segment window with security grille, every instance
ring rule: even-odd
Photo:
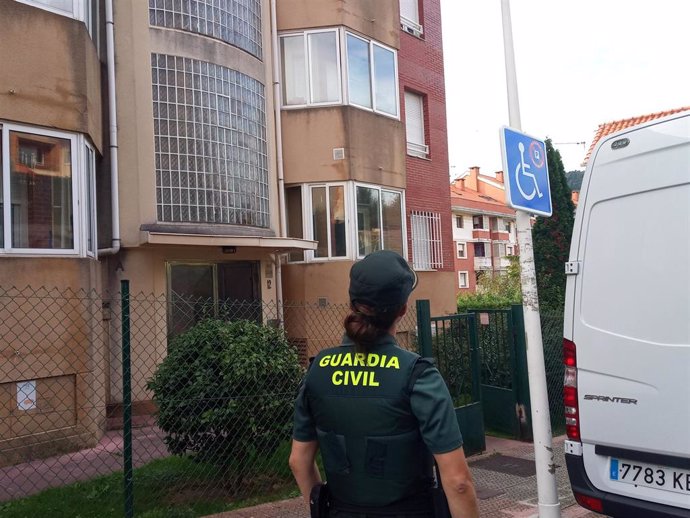
[[[269,227],[269,198],[264,85],[249,76],[223,66],[179,56],[152,54],[153,98],[158,221],[232,224]]]
[[[155,26],[184,30],[217,39],[240,48],[262,60],[261,0],[226,0],[222,2],[215,0],[177,0],[173,3],[169,0],[149,0],[149,9],[150,25]]]
[[[411,211],[410,220],[412,235],[412,260],[414,269],[423,270],[431,270],[443,268],[441,227],[441,217],[439,213],[416,211]]]

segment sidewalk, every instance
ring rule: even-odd
[[[468,459],[476,483],[482,518],[532,518],[538,516],[536,476],[534,469],[534,453],[532,444],[487,436],[487,450],[484,454]],[[300,497],[219,514],[212,518],[308,518],[307,508]],[[564,437],[554,439],[554,450],[557,468],[558,487],[562,510],[562,518],[603,518],[598,514],[589,512],[576,504],[570,488],[563,453],[563,445]]]

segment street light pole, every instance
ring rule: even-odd
[[[521,273],[521,281],[530,394],[538,495],[539,518],[560,518],[560,510],[552,442],[552,436],[546,380],[537,288],[532,239],[530,215],[526,211],[516,210],[516,217]],[[509,113],[509,123],[512,128],[521,131],[521,124],[509,0],[501,0],[507,89]]]

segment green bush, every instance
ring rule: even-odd
[[[509,256],[510,265],[505,273],[501,275],[488,272],[481,276],[478,281],[475,293],[460,293],[457,298],[458,313],[464,313],[471,309],[498,309],[509,308],[512,304],[522,304],[520,280],[520,271],[519,258],[515,256]]]
[[[191,454],[198,460],[215,464],[237,473],[241,479],[250,467],[263,462],[290,436],[293,401],[303,373],[296,351],[288,342],[282,330],[261,326],[249,321],[226,322],[217,320],[206,320],[171,341],[168,354],[148,384],[158,408],[157,423],[165,433],[165,441],[170,452],[177,455]]]

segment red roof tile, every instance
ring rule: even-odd
[[[462,189],[451,183],[451,205],[454,207],[463,207],[469,209],[489,210],[508,215],[515,215],[515,210],[509,207],[504,203],[489,196],[470,189]]]
[[[597,143],[604,137],[615,132],[652,120],[660,118],[681,112],[690,110],[690,106],[684,107],[626,119],[600,124],[597,130],[583,162],[582,165],[586,165]]]

